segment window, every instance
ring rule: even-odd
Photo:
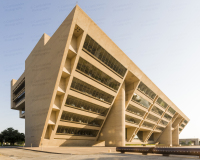
[[[169,123],[163,120],[161,120],[160,123],[161,124],[166,126],[166,125]]]
[[[184,123],[187,124],[189,122],[186,120],[184,120]]]
[[[133,98],[132,96],[132,100],[140,104],[146,108],[149,108],[151,104],[151,103],[146,100],[140,96],[134,93]]]
[[[141,120],[136,118],[130,117],[132,116],[125,115],[125,120],[130,123],[133,123],[138,125],[139,124]]]
[[[165,113],[164,117],[169,120],[171,120],[172,117],[166,113]]]
[[[176,112],[172,107],[169,107],[168,111],[172,114],[174,115]]]
[[[153,121],[157,122],[159,118],[154,116],[150,114],[147,116],[147,119],[153,120]]]
[[[130,104],[129,105],[127,108],[127,111],[137,115],[140,116],[142,116],[143,117],[146,112],[142,110],[141,110],[134,106]]]
[[[114,98],[114,97],[109,94],[107,94],[107,93],[100,90],[82,81],[74,77],[71,85],[71,88],[75,89],[85,94],[96,98],[102,101],[109,102],[107,103],[112,103],[112,102]]]
[[[110,87],[115,90],[119,90],[118,89],[120,85],[120,83],[115,80],[97,68],[82,58],[80,57],[77,67],[78,70],[88,75],[88,76],[93,78],[104,84],[109,87]]]
[[[163,131],[165,129],[162,127],[157,126],[156,129]]]
[[[162,115],[163,113],[163,111],[155,106],[153,106],[152,111],[153,112],[159,115]]]
[[[142,125],[142,126],[150,128],[153,128],[154,126],[155,125],[147,122],[144,122]]]
[[[97,58],[106,65],[113,70],[123,77],[124,77],[125,74],[127,69],[111,55],[103,48],[88,35],[87,35],[84,43],[83,48],[90,52],[93,56]]]
[[[76,136],[83,136],[92,137],[96,137],[98,133],[98,130],[93,130],[81,128],[68,127],[64,126],[58,126],[57,133],[58,134],[66,134],[66,135],[68,134]]]
[[[146,86],[143,82],[139,82],[141,83],[139,84],[138,89],[152,99],[154,99],[156,95],[153,91]]]
[[[101,126],[103,122],[103,120],[90,117],[77,114],[69,112],[64,111],[62,114],[61,119],[61,121],[66,121],[79,123],[87,125],[93,125],[91,126],[101,127]]]
[[[95,114],[99,114],[103,116],[107,116],[106,115],[108,111],[108,109],[97,105],[83,100],[76,98],[72,96],[68,96],[66,101],[66,105],[68,105],[70,107],[80,109],[85,111],[94,113]]]
[[[184,128],[186,126],[183,124],[180,125]]]
[[[169,105],[159,97],[157,100],[157,103],[164,108],[165,108]]]

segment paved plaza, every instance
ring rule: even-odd
[[[24,147],[26,148],[20,147],[22,148],[12,147],[14,148],[6,147],[0,147],[0,160],[134,160],[166,160],[164,159],[171,160],[186,160],[199,159],[198,156],[186,156],[172,155],[168,157],[165,157],[161,155],[152,154],[146,155],[148,156],[143,155],[140,153],[128,153],[122,154],[115,151],[116,147],[55,147],[41,148],[37,147],[29,148]]]

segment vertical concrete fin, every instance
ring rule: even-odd
[[[175,146],[179,146],[179,125],[177,125],[176,129],[175,127],[172,133],[172,145]]]
[[[17,81],[18,80],[12,79],[11,82],[11,109],[13,106],[13,87],[14,85]]]
[[[74,8],[71,12],[56,31],[51,38],[48,35],[44,34],[39,41],[29,56],[26,60],[25,65],[26,70],[25,72],[26,82],[25,80],[26,90],[26,105],[26,113],[25,124],[26,142],[26,146],[32,146],[30,145],[37,146],[42,145],[42,141],[44,137],[44,133],[46,132],[49,118],[52,118],[52,126],[58,116],[57,111],[51,115],[51,109],[57,92],[57,88],[60,81],[60,69],[63,61],[64,63],[63,57],[66,57],[65,49],[69,38],[70,30],[72,23],[74,15],[75,10]],[[55,127],[48,127],[49,131]]]
[[[147,141],[149,137],[147,136],[151,135],[149,134],[153,132],[151,131],[143,131],[143,142],[146,142]]]
[[[126,132],[127,136],[126,134],[127,142],[130,142],[132,136],[137,128],[135,127],[127,127],[129,128],[125,128],[127,129],[127,134]]]
[[[125,146],[125,84],[124,81],[120,89],[114,103],[108,116],[106,121],[100,134],[99,140],[105,140],[105,145],[108,146]]]
[[[158,142],[161,144],[166,144],[164,145],[172,146],[172,122],[170,121],[167,126],[164,130],[160,136],[157,141]]]

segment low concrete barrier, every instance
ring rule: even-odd
[[[200,159],[200,148],[177,148],[177,147],[175,148],[171,147],[167,148],[153,147],[116,147],[116,151],[123,153],[128,152],[133,152],[142,153],[143,155],[147,155],[149,153],[162,154],[163,156],[176,155],[192,155],[199,156]]]

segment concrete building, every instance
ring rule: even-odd
[[[123,146],[127,144],[142,144],[159,142],[160,144],[171,145],[179,145],[179,135],[189,121],[189,118],[158,88],[126,55],[89,17],[79,6],[75,7],[51,37],[44,33],[28,57],[25,62],[25,71],[18,80],[13,79],[11,82],[11,109],[19,110],[20,118],[25,118],[25,134],[26,146],[66,146],[92,146],[96,145],[115,146]]]
[[[200,141],[199,138],[188,138],[186,139],[179,139],[179,143],[182,145],[200,145]]]

